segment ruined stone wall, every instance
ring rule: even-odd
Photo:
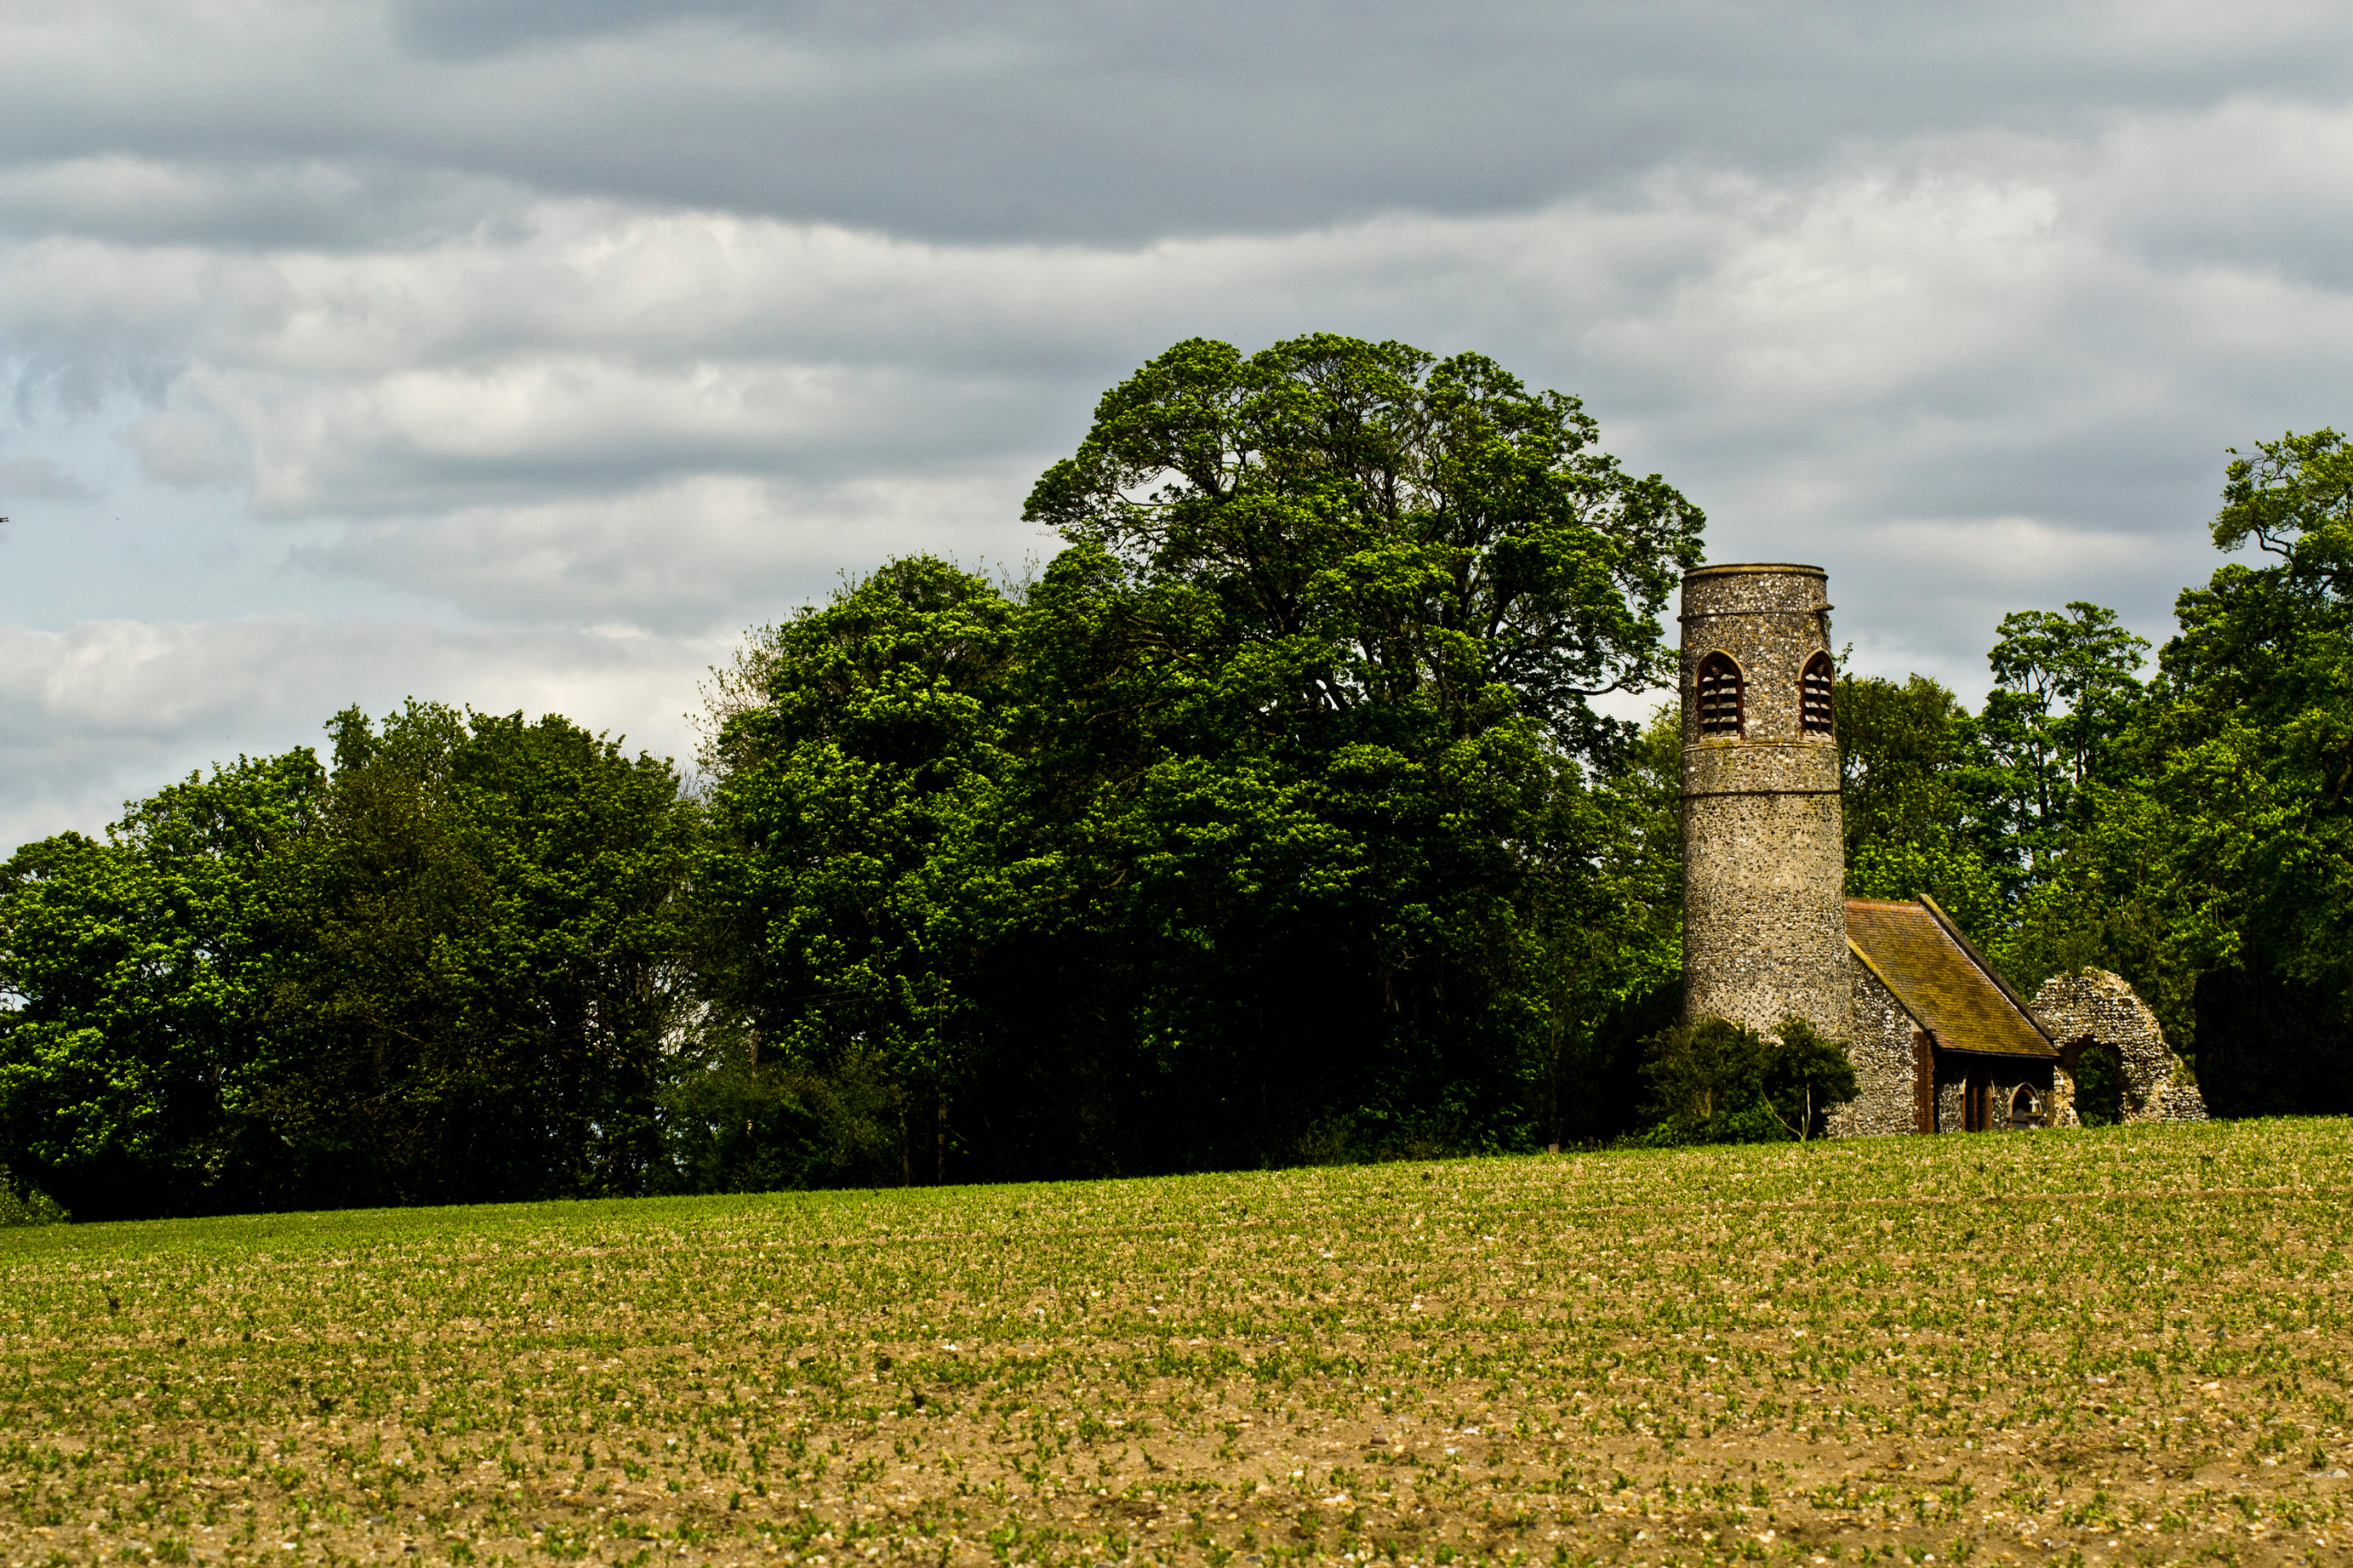
[[[1753,564],[1702,567],[1684,577],[1682,621],[1683,897],[1686,1016],[1725,1016],[1767,1032],[1794,1014],[1837,1039],[1847,1037],[1852,996],[1843,906],[1843,844],[1835,738],[1802,731],[1800,679],[1809,656],[1830,647],[1825,574],[1810,565]],[[1702,736],[1694,698],[1698,668],[1709,654],[1721,651],[1737,662],[1744,676],[1744,721],[1738,735]]]
[[[2201,1095],[2185,1065],[2166,1043],[2155,1016],[2119,975],[2088,967],[2079,973],[2051,977],[2037,992],[2033,1005],[2064,1047],[2084,1040],[2114,1047],[2122,1064],[2121,1115],[2126,1122],[2206,1121],[2208,1114]],[[2068,1124],[2075,1123],[2073,1076],[2062,1069],[2060,1097],[2068,1107]]]
[[[1914,1131],[1915,1020],[1874,973],[1850,952],[1852,980],[1849,1052],[1858,1080],[1858,1098],[1826,1118],[1825,1131],[1834,1138],[1904,1134]]]
[[[2055,1128],[2077,1128],[2082,1124],[2074,1105],[2074,1082],[2063,1065],[2054,1067],[2053,1078],[2052,1125]]]

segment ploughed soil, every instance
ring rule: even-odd
[[[2353,1125],[2300,1121],[1384,1165],[1116,1183],[280,1216],[0,1235],[0,1552],[10,1564],[114,1562],[1207,1562],[1852,1563],[2248,1563],[2346,1560],[2353,1336],[2346,1233]]]

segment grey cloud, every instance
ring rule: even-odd
[[[511,181],[397,163],[363,153],[333,161],[311,156],[274,162],[198,161],[165,154],[140,158],[109,151],[0,167],[0,235],[68,233],[129,244],[200,245],[241,251],[283,247],[349,247],[418,243],[465,232],[528,199],[530,192]]]
[[[694,23],[834,37],[886,35],[896,28],[917,35],[940,24],[939,15],[909,16],[904,8],[890,5],[776,5],[771,0],[693,0],[656,7],[636,0],[519,0],[513,4],[480,5],[463,0],[414,0],[393,8],[395,36],[405,47],[423,57],[471,60],[607,37],[635,37]]]
[[[25,455],[0,460],[0,507],[5,507],[12,501],[28,500],[79,500],[90,494],[90,489],[54,459],[41,455]]]
[[[131,296],[191,302],[159,314],[192,359],[163,413],[131,436],[157,478],[217,480],[250,454],[251,509],[263,517],[349,520],[342,542],[304,552],[304,563],[504,621],[623,621],[665,630],[738,623],[849,563],[950,538],[996,551],[1027,541],[1016,520],[1027,478],[1078,439],[1092,396],[1153,351],[1198,331],[1254,344],[1313,326],[1493,352],[1530,380],[1587,393],[1614,450],[1683,484],[1712,511],[1717,551],[1780,555],[1793,532],[1870,558],[1892,520],[2023,518],[2058,534],[2133,534],[2161,559],[2199,540],[2221,446],[2307,416],[2353,343],[2353,309],[2273,269],[2158,265],[2115,238],[2131,160],[2009,141],[2010,165],[1939,142],[1840,179],[1777,186],[1728,175],[1659,175],[1630,203],[1467,219],[1392,217],[1346,228],[1131,247],[946,246],[734,216],[567,204],[534,208],[503,229],[403,251],[244,258],[113,248],[66,284],[39,247],[1,313],[53,289],[102,314],[93,276]],[[1934,601],[1883,614],[1920,647],[1966,649],[1989,625],[1960,564],[1940,570]],[[974,493],[961,476],[987,472],[987,503],[842,523],[840,497]],[[2175,585],[2107,572],[2137,618],[2159,618]],[[2054,581],[2087,575],[2083,556],[2046,552]],[[223,278],[210,318],[194,272]],[[2012,592],[1989,558],[1987,592]]]
[[[733,629],[825,595],[841,577],[859,575],[890,556],[923,552],[955,558],[973,569],[1012,570],[1059,547],[1059,542],[1018,517],[1037,465],[1016,462],[969,471],[871,479],[827,485],[708,475],[623,495],[507,507],[470,506],[439,518],[375,521],[349,528],[336,543],[304,553],[319,570],[392,583],[446,600],[483,620],[537,621],[554,615],[575,624],[617,623],[649,626],[665,635]]]
[[[2286,100],[2338,98],[2353,68],[2353,19],[2323,6],[1879,5],[1692,0],[1647,5],[1304,4],[908,5],[421,5],[385,14],[356,0],[244,9],[234,22],[145,0],[113,0],[77,28],[1,28],[0,141],[30,164],[83,158],[100,146],[132,159],[235,165],[387,164],[438,178],[522,183],[543,193],[710,207],[946,239],[1036,237],[1120,245],[1170,233],[1282,232],[1401,209],[1460,216],[1621,190],[1663,163],[1715,164],[1776,176],[1815,167],[1840,145],[1985,127],[2079,138],[2120,115],[2201,109],[2250,91]],[[343,222],[320,205],[320,244]]]
[[[2200,263],[2274,273],[2310,287],[2339,293],[2353,286],[2353,260],[2342,240],[2342,216],[2353,204],[2353,121],[2342,112],[2342,100],[2327,107],[2272,100],[2250,92],[2200,112],[2174,110],[2118,121],[2082,145],[2046,150],[2054,175],[2083,192],[2085,217],[2129,252],[2179,266]]]
[[[522,359],[478,374],[420,373],[335,388],[285,380],[240,386],[241,412],[261,453],[253,506],[271,517],[357,516],[624,491],[675,476],[710,470],[837,479],[881,471],[923,471],[999,449],[1028,411],[1007,385],[976,385],[955,375],[786,363],[646,368],[585,357],[554,363]]]
[[[1630,467],[1661,470],[1709,509],[1712,555],[1821,560],[1865,668],[1930,670],[1973,698],[2000,613],[2090,596],[2161,637],[2173,593],[2215,564],[2204,533],[2225,444],[2345,419],[2343,366],[2353,349],[2352,16],[2326,5],[1262,5],[532,3],[100,0],[0,14],[0,384],[14,419],[0,494],[26,497],[8,586],[49,631],[0,631],[0,750],[24,833],[215,756],[306,742],[334,708],[417,695],[561,710],[679,745],[695,675],[728,638],[892,552],[916,548],[1009,564],[1048,547],[1017,516],[1030,478],[1079,438],[1099,392],[1175,339],[1203,333],[1251,346],[1314,328],[1489,352],[1531,382],[1582,393]]]

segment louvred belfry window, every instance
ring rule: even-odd
[[[1713,653],[1704,658],[1697,674],[1696,693],[1699,731],[1703,735],[1739,735],[1743,724],[1743,677],[1737,665],[1724,653]]]
[[[1833,730],[1833,700],[1835,675],[1832,662],[1826,653],[1817,652],[1807,662],[1801,677],[1802,727],[1807,733],[1829,735]]]

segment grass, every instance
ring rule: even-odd
[[[0,1232],[0,1552],[6,1563],[754,1561],[789,1563],[1182,1560],[1224,1568],[1294,1559],[1461,1563],[2144,1563],[2338,1561],[2348,1530],[2348,1215],[2353,1122],[2312,1121],[1387,1165],[1100,1184],[280,1216]]]

